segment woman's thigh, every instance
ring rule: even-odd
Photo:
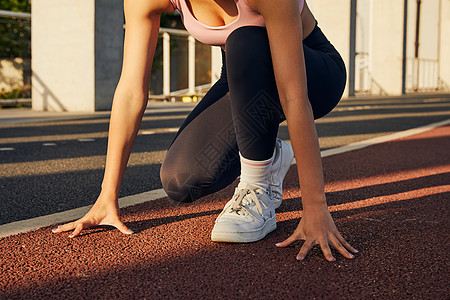
[[[161,180],[164,188],[171,199],[182,202],[190,202],[208,194],[215,192],[227,186],[236,179],[240,171],[239,154],[232,120],[229,93],[225,82],[219,81],[205,96],[184,122],[167,153],[165,160],[161,168]]]
[[[339,54],[322,32],[319,27],[316,26],[312,33],[303,41],[303,47],[305,59],[305,64],[307,77],[308,97],[314,112],[314,118],[317,119],[327,114],[337,105],[341,98],[346,85],[346,72],[344,63]]]
[[[231,41],[230,50],[233,58],[228,57],[227,63],[229,76],[230,89],[236,86],[243,88],[235,88],[230,91],[233,97],[232,107],[238,108],[234,110],[234,115],[238,115],[237,111],[248,111],[249,102],[257,96],[265,95],[264,99],[270,99],[270,106],[281,110],[280,102],[276,85],[266,28],[251,26],[238,28],[228,37],[236,37]],[[346,77],[345,66],[339,54],[317,25],[314,30],[303,42],[303,48],[307,77],[308,97],[312,107],[315,119],[322,117],[330,112],[339,102],[345,87]],[[241,44],[245,45],[244,53],[236,52],[236,48]],[[239,100],[234,98],[242,98],[243,102]],[[254,65],[247,63],[253,61]],[[283,113],[281,111],[282,119],[284,119]],[[247,114],[252,117],[254,114]]]

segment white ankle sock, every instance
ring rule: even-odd
[[[250,184],[257,187],[262,189],[267,192],[269,189],[269,177],[272,163],[274,156],[269,159],[261,161],[250,160],[245,158],[240,154],[241,170],[240,180],[239,187],[242,187],[246,184]]]

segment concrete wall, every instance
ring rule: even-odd
[[[440,17],[439,5],[442,0],[421,0],[420,20],[418,45],[418,57],[415,58],[416,27],[417,9],[417,0],[408,0],[408,17],[407,40],[407,58],[406,81],[406,91],[410,92],[418,89],[426,91],[426,90],[433,91],[439,87],[439,39]]]
[[[110,110],[115,89],[120,76],[122,60],[124,32],[123,27],[123,0],[95,0],[95,92],[95,110]]]
[[[110,108],[115,84],[119,79],[123,39],[123,23],[122,0],[32,0],[32,72],[32,94],[34,110],[65,111],[85,111],[106,110]]]
[[[430,59],[438,59],[439,29],[439,2],[442,0],[422,0],[421,11],[421,15],[419,37],[419,57]],[[416,11],[416,7],[415,3],[411,3],[411,0],[410,1],[410,5],[415,7],[410,7],[410,11],[414,9],[414,14]],[[415,15],[409,14],[409,18],[414,22],[415,22]],[[413,28],[415,33],[415,24]],[[411,44],[414,42],[411,40]]]
[[[390,95],[400,95],[402,92],[402,77],[403,55],[403,12],[404,10],[403,1],[381,0],[377,0],[373,2],[373,22],[371,58],[372,72],[372,79],[381,90]]]
[[[356,54],[355,88],[365,93],[377,94],[398,95],[402,94],[403,37],[404,0],[358,0],[356,34]],[[441,92],[450,90],[450,38],[450,0],[422,0],[419,43],[419,54],[420,66],[414,59],[414,51],[416,20],[416,0],[408,0],[408,6],[406,72],[406,88],[409,93],[416,87],[420,90],[427,91],[435,90],[438,86],[438,74],[441,82],[440,87]],[[341,54],[349,71],[350,45],[350,0],[306,0],[319,22],[319,25]]]
[[[345,63],[348,71],[349,64],[350,44],[350,0],[311,0],[307,2],[312,12],[318,21],[319,26],[330,41],[335,47],[341,55]],[[348,96],[348,79],[347,81],[347,86],[343,96]]]

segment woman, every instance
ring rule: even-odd
[[[306,240],[296,258],[301,261],[315,244],[319,244],[327,261],[334,261],[329,243],[344,256],[352,259],[357,251],[345,241],[336,228],[327,207],[325,195],[320,153],[314,120],[328,113],[338,103],[345,85],[345,67],[339,55],[320,30],[315,19],[304,0],[124,0],[126,28],[122,74],[115,93],[111,117],[106,165],[101,194],[88,214],[81,219],[57,228],[54,232],[73,231],[69,237],[78,236],[83,229],[99,225],[113,225],[124,233],[133,233],[120,221],[117,201],[120,185],[131,149],[147,102],[150,71],[157,40],[161,12],[171,12],[176,8],[181,12],[184,24],[193,36],[203,42],[222,47],[223,64],[221,77],[183,123],[161,168],[161,179],[168,196],[179,201],[191,201],[226,187],[240,174],[240,182],[233,196],[217,219],[211,237],[214,242],[250,242],[260,240],[276,228],[275,209],[281,202],[281,184],[293,157],[289,144],[275,140],[279,123],[286,118],[295,156],[302,192],[303,216],[293,234],[276,246],[285,247],[300,239]]]

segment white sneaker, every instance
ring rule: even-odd
[[[245,243],[250,242],[254,242],[263,239],[269,233],[276,229],[276,219],[275,210],[273,205],[273,201],[268,193],[262,190],[247,184],[243,187],[236,188],[234,195],[230,201],[226,205],[221,213],[216,220],[211,236],[212,241],[219,242]]]
[[[293,150],[291,145],[281,140],[277,140],[275,147],[275,156],[274,160],[272,164],[272,168],[271,173],[269,179],[269,186],[272,192],[272,197],[274,201],[274,206],[276,210],[281,204],[283,195],[282,184],[285,176],[290,167],[293,160],[294,156]]]

